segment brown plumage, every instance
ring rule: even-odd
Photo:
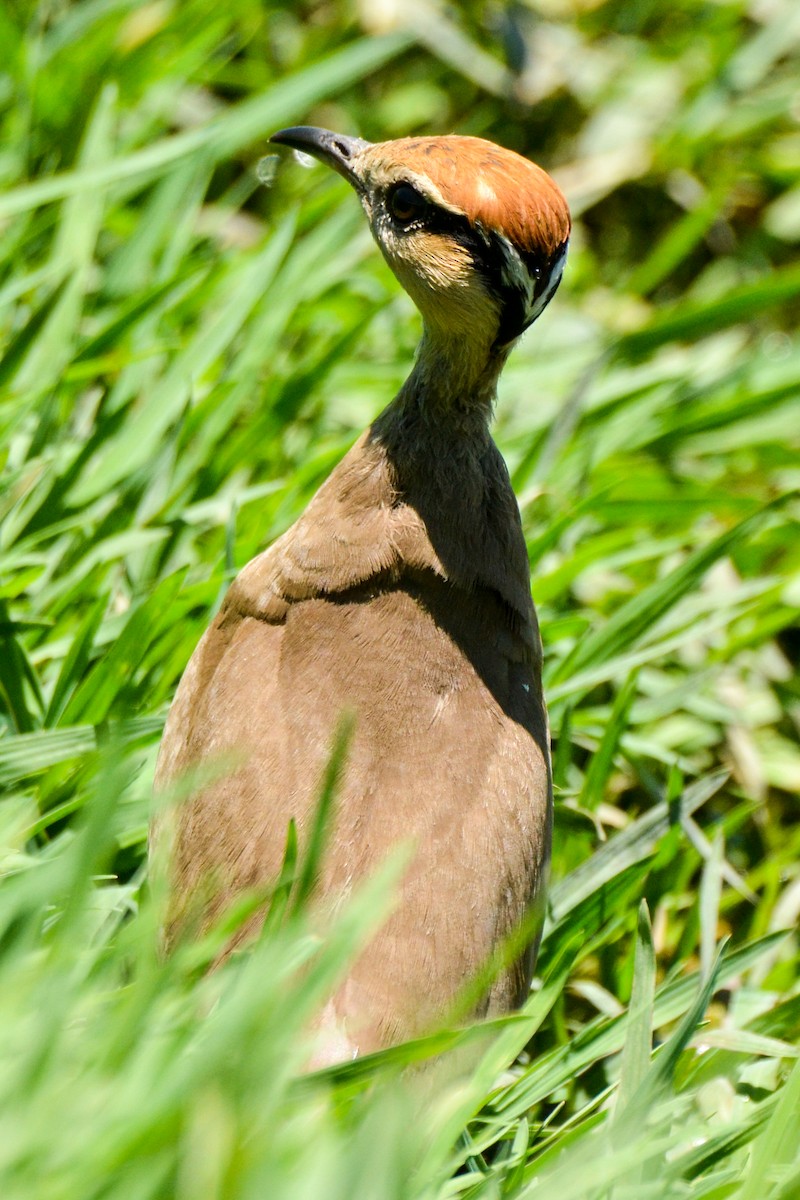
[[[397,907],[321,1015],[317,1062],[335,1061],[422,1033],[439,1021],[496,949],[542,901],[550,841],[550,784],[546,712],[541,691],[541,652],[520,518],[506,468],[488,430],[496,383],[511,344],[544,307],[559,282],[570,226],[566,203],[552,180],[535,165],[482,139],[451,137],[407,139],[375,145],[308,127],[282,131],[271,139],[315,154],[344,175],[357,190],[383,255],[422,311],[425,329],[415,367],[399,394],[350,450],[291,529],[241,571],[186,669],[168,719],[157,769],[161,785],[203,759],[234,750],[242,760],[230,776],[203,789],[178,814],[172,865],[173,937],[192,898],[214,883],[205,918],[211,921],[241,889],[267,884],[279,870],[288,821],[294,816],[302,837],[310,819],[338,720],[345,709],[354,712],[356,724],[318,890],[319,904],[335,906],[402,841],[412,838],[413,852]],[[530,980],[532,950],[497,976],[475,1013],[506,1012],[522,1000]]]

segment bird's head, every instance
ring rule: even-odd
[[[542,169],[519,155],[480,138],[454,135],[403,139],[374,144],[314,127],[297,127],[279,131],[270,140],[316,156],[346,178],[359,194],[375,238],[389,265],[422,313],[429,338],[461,346],[461,354],[473,351],[503,356],[505,350],[540,315],[558,287],[565,261],[570,228],[569,208],[557,185]]]

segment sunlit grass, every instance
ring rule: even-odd
[[[794,5],[787,0],[744,16],[734,4],[683,3],[660,15],[630,4],[535,15],[519,7],[489,29],[480,13],[450,11],[379,38],[363,36],[345,6],[316,11],[313,20],[252,0],[141,5],[132,1],[0,13],[8,64],[0,78],[0,444],[0,1092],[0,1178],[3,1197],[386,1197],[787,1198],[800,1194],[798,920],[800,905],[798,614],[800,610],[800,347],[797,325],[798,147]],[[373,138],[452,129],[487,135],[538,158],[562,180],[578,217],[567,278],[555,302],[511,358],[499,395],[496,430],[520,498],[545,646],[557,803],[551,899],[535,987],[526,1010],[487,1038],[458,1032],[308,1077],[307,1019],[391,898],[391,878],[373,881],[323,943],[289,904],[256,948],[209,976],[214,940],[162,962],[157,953],[161,896],[145,879],[152,768],[164,715],[185,662],[235,571],[294,520],[328,470],[404,379],[418,333],[417,317],[374,250],[357,204],[341,180],[282,161],[272,189],[260,188],[254,168],[274,127],[308,119]],[[403,1081],[398,1069],[455,1043],[474,1068],[461,1083],[426,1071]],[[529,55],[513,104],[503,98],[521,45]]]

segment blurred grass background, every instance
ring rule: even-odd
[[[741,1200],[800,1196],[800,990],[798,980],[800,729],[800,338],[800,11],[793,0],[637,0],[439,5],[428,0],[280,5],[249,0],[88,0],[31,4],[0,6],[0,1039],[0,1181],[4,1198],[205,1197],[736,1197]],[[559,179],[577,219],[567,274],[555,302],[514,353],[500,385],[496,432],[520,497],[543,632],[557,784],[553,885],[538,981],[523,1021],[509,1021],[466,1083],[427,1090],[405,1094],[396,1071],[446,1039],[303,1079],[303,1023],[376,918],[392,881],[376,881],[321,946],[296,915],[278,911],[255,953],[206,978],[215,939],[164,964],[154,954],[160,899],[142,893],[153,764],[165,712],[184,665],[233,573],[292,522],[357,433],[390,399],[409,369],[420,322],[375,251],[354,196],[338,177],[282,159],[268,189],[255,176],[271,130],[305,121],[373,139],[452,131],[486,136],[537,160]]]

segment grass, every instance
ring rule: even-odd
[[[0,339],[0,787],[0,1181],[7,1200],[119,1197],[516,1197],[783,1200],[800,1195],[800,999],[797,926],[800,909],[799,454],[800,133],[797,122],[797,19],[794,3],[564,4],[503,9],[414,7],[401,29],[341,6],[87,1],[0,9]],[[413,310],[378,258],[352,195],[337,177],[282,162],[272,188],[260,188],[254,169],[272,129],[307,120],[375,139],[451,128],[492,137],[543,161],[564,184],[577,218],[570,267],[556,301],[515,352],[503,378],[495,428],[521,502],[544,640],[557,789],[553,882],[537,982],[525,1011],[492,1033],[456,1032],[313,1076],[303,1076],[303,1024],[391,899],[392,874],[370,882],[321,945],[283,890],[255,951],[209,977],[203,972],[225,930],[164,964],[155,953],[161,896],[144,871],[153,764],[164,715],[183,667],[233,573],[295,519],[333,463],[403,381],[419,330]],[[456,1043],[475,1065],[467,1082],[403,1083],[402,1065]]]

